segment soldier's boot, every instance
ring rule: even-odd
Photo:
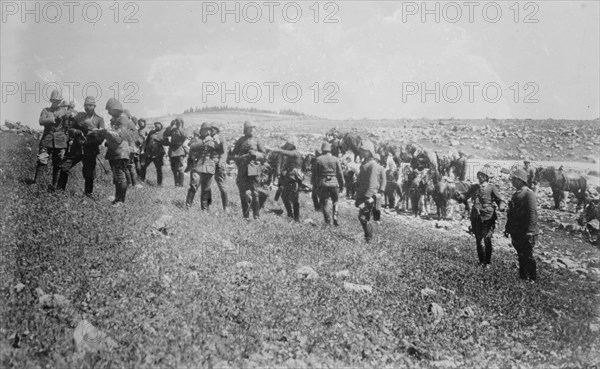
[[[328,225],[331,223],[331,218],[329,212],[327,208],[327,206],[323,206],[322,209],[322,211],[324,218],[325,223]]]
[[[332,210],[333,224],[335,226],[339,226],[338,217],[338,206],[339,205],[335,204],[332,206]]]
[[[492,241],[490,237],[486,237],[485,239],[484,237],[485,251],[485,264],[487,265],[491,264],[491,259],[493,250],[492,245]]]
[[[124,182],[120,184],[120,201],[124,203],[125,202],[128,185],[127,182]]]
[[[34,178],[33,180],[33,184],[37,183],[39,179],[41,179],[45,172],[47,167],[46,165],[38,163],[36,167]]]
[[[481,240],[477,240],[476,243],[478,257],[480,264],[485,264],[485,255],[483,246]]]
[[[134,167],[129,167],[128,169],[130,176],[131,180],[131,184],[132,186],[136,186],[137,184],[137,180],[136,176],[135,169]]]
[[[157,176],[157,184],[158,186],[162,186],[163,177],[162,168],[163,167],[158,167],[156,168]]]
[[[526,280],[528,276],[528,272],[526,262],[526,260],[524,260],[523,255],[519,254],[518,256],[519,266],[519,275],[520,279]]]
[[[186,203],[186,208],[190,209],[193,204],[194,199],[196,191],[196,190],[191,187],[190,187],[187,194]]]
[[[294,202],[293,204],[293,208],[294,220],[297,222],[301,221],[300,220],[300,206],[298,202]]]
[[[67,172],[61,171],[59,175],[58,181],[57,188],[61,190],[65,190],[67,185],[68,179],[69,174]]]
[[[283,201],[286,211],[288,219],[289,218],[294,218],[294,215],[292,206],[290,202],[285,200]]]
[[[56,189],[58,185],[58,181],[60,173],[60,167],[56,166],[57,167],[53,167],[52,178],[51,190],[52,190]]]
[[[529,260],[528,267],[528,276],[530,280],[535,281],[537,280],[537,267],[535,259],[531,258],[531,260]]]
[[[86,196],[91,196],[93,192],[94,183],[92,178],[88,179],[85,179],[84,187],[84,191]]]
[[[201,195],[201,210],[205,210],[208,211],[209,209],[210,204],[212,203],[211,194],[210,190],[206,191],[204,191]]]
[[[253,199],[251,203],[252,204],[253,218],[255,219],[259,219],[260,209],[260,203],[254,199]]]
[[[365,241],[368,243],[372,240],[373,236],[373,230],[372,226],[370,222],[368,222],[362,227],[364,228],[365,236]]]
[[[222,204],[223,210],[227,210],[228,204],[228,195],[226,191],[222,191],[220,192]]]

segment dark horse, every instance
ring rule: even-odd
[[[340,141],[339,148],[341,153],[344,154],[348,151],[353,151],[355,158],[360,155],[360,149],[362,146],[362,141],[361,137],[350,133],[346,133]]]
[[[463,156],[462,157],[451,155],[442,155],[438,154],[438,167],[440,172],[447,176],[450,176],[451,170],[454,174],[455,178],[460,181],[464,181],[466,177],[467,158]]]
[[[555,204],[555,209],[561,209],[561,201],[564,205],[565,199],[565,191],[569,191],[573,193],[577,199],[576,213],[580,208],[585,207],[586,201],[587,181],[585,177],[565,173],[561,170],[556,170],[554,167],[550,166],[545,168],[539,167],[536,169],[535,178],[537,182],[546,181],[549,183],[553,193],[553,197]]]

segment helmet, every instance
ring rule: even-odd
[[[488,165],[486,165],[480,169],[477,173],[478,174],[480,173],[486,176],[490,179],[494,177],[495,174],[493,168]]]
[[[117,110],[122,112],[123,110],[122,104],[117,100],[113,98],[112,98],[108,100],[106,106],[106,110]]]
[[[96,100],[95,98],[91,96],[88,96],[85,98],[84,105],[96,105]]]
[[[527,173],[524,169],[520,168],[518,169],[517,169],[512,173],[512,177],[515,178],[517,178],[523,181],[523,182],[527,183],[528,177],[527,179],[528,175]]]
[[[210,128],[213,129],[217,130],[218,133],[220,133],[220,128],[215,124],[217,123],[211,122],[210,124]]]
[[[200,130],[207,130],[211,128],[211,124],[207,122],[203,122],[201,125]]]
[[[255,123],[254,123],[250,121],[245,121],[244,124],[244,129],[252,127],[256,127]]]
[[[61,90],[57,89],[56,89],[52,91],[50,97],[50,101],[62,101],[62,95]]]
[[[362,143],[361,150],[363,150],[369,152],[373,157],[375,154],[375,149],[374,144],[370,141],[367,140]]]

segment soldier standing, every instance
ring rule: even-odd
[[[536,281],[537,277],[536,270],[536,262],[533,256],[533,249],[537,240],[538,235],[537,212],[537,203],[535,193],[527,186],[528,174],[526,170],[522,169],[517,169],[512,176],[512,184],[516,190],[509,203],[505,233],[506,237],[511,236],[513,246],[518,253],[519,269],[519,274],[521,279],[526,280]]]
[[[142,171],[142,166],[145,161],[145,144],[148,133],[146,126],[146,120],[142,118],[138,119],[137,136],[135,141],[139,154],[139,159],[136,165],[136,170],[138,177],[143,182]]]
[[[321,211],[322,209],[319,199],[318,187],[318,183],[319,179],[316,170],[316,162],[317,158],[322,154],[315,150],[314,156],[311,160],[311,187],[312,185],[311,197],[315,211]]]
[[[492,238],[495,227],[497,217],[495,205],[499,211],[504,211],[506,205],[500,194],[499,190],[496,185],[489,182],[494,176],[493,170],[490,166],[485,166],[476,174],[479,183],[472,185],[464,195],[459,194],[457,195],[462,200],[474,197],[474,206],[472,207],[470,219],[471,221],[471,230],[475,234],[478,258],[481,265],[485,268],[491,263],[492,249]],[[482,243],[482,239],[485,245],[485,249]]]
[[[524,163],[524,167],[523,168],[527,174],[527,178],[526,185],[535,192],[537,188],[537,182],[535,178],[535,172],[534,168],[530,166],[531,163],[529,159],[526,159],[522,162]]]
[[[70,171],[76,164],[82,161],[84,182],[84,191],[86,196],[91,197],[93,192],[94,181],[97,156],[100,152],[99,147],[103,140],[102,136],[98,130],[105,129],[104,119],[95,113],[96,101],[94,97],[89,96],[85,98],[84,107],[84,112],[78,113],[75,117],[75,121],[69,132],[73,142],[61,165],[61,169],[58,184],[59,189],[65,190],[67,184]]]
[[[295,142],[290,140],[285,143],[281,149],[273,149],[272,152],[278,154],[284,155],[284,161],[281,175],[279,180],[279,184],[282,188],[281,197],[289,218],[293,218],[296,222],[300,221],[299,189],[304,177],[304,173],[302,172],[303,156],[297,149]]]
[[[212,202],[211,186],[213,177],[215,173],[216,169],[218,153],[217,148],[218,144],[210,134],[211,126],[207,123],[203,123],[200,128],[199,137],[194,137],[190,143],[189,166],[191,170],[190,183],[190,187],[187,194],[186,205],[188,209],[192,206],[194,198],[198,188],[200,189],[201,199],[201,209],[209,211],[209,207]]]
[[[44,127],[38,150],[36,172],[32,183],[37,183],[40,177],[45,170],[48,163],[48,159],[52,157],[53,172],[52,173],[52,182],[50,189],[55,189],[58,183],[60,168],[67,146],[67,122],[68,112],[65,106],[61,106],[63,101],[60,90],[53,90],[50,97],[51,106],[42,110],[39,120],[39,124]]]
[[[106,108],[111,118],[111,130],[101,130],[106,141],[107,148],[106,159],[109,161],[113,175],[113,182],[115,185],[115,197],[112,205],[119,206],[125,202],[126,194],[128,185],[126,175],[127,167],[129,159],[129,143],[131,140],[131,133],[129,129],[130,122],[128,117],[124,114],[122,105],[118,100],[112,99],[107,102]]]
[[[357,180],[357,184],[355,206],[359,208],[359,220],[363,228],[366,242],[371,242],[373,235],[373,230],[370,222],[371,218],[378,222],[380,218],[380,207],[381,197],[385,190],[386,184],[386,178],[384,169],[374,160],[375,152],[374,144],[370,141],[364,141],[361,149],[365,160],[360,168]]]
[[[232,152],[238,168],[238,173],[236,183],[238,187],[241,201],[243,215],[245,219],[249,219],[249,208],[251,204],[254,219],[258,219],[260,210],[258,187],[259,188],[258,177],[261,173],[261,164],[257,161],[265,159],[265,150],[260,140],[254,136],[255,124],[249,121],[244,121],[244,136],[237,141]],[[247,197],[247,192],[251,193]]]
[[[171,126],[166,129],[164,133],[164,138],[166,139],[170,138],[169,143],[169,148],[168,153],[175,184],[176,187],[183,187],[184,175],[184,158],[186,155],[184,144],[187,138],[184,129],[184,123],[182,119],[177,118],[171,122]]]
[[[213,122],[210,126],[210,133],[215,142],[217,152],[215,173],[214,177],[220,192],[223,210],[227,212],[228,200],[228,196],[226,184],[227,178],[227,173],[226,168],[227,162],[228,146],[226,141],[220,134],[220,130]]]
[[[339,192],[344,190],[344,178],[340,162],[338,158],[332,155],[331,150],[331,144],[328,142],[323,142],[321,148],[322,154],[316,160],[313,168],[315,179],[313,183],[317,190],[319,197],[319,203],[323,212],[324,220],[328,226],[331,222],[332,217],[334,226],[339,226],[338,215],[338,210]],[[328,204],[328,199],[331,199],[332,205],[331,213]]]
[[[163,144],[164,140],[163,133],[163,125],[159,122],[154,122],[154,129],[148,133],[144,146],[144,159],[141,166],[141,174],[140,176],[142,181],[146,180],[147,167],[152,163],[154,163],[157,175],[157,185],[161,187],[163,178],[162,168],[164,161],[165,150]]]

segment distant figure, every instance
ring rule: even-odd
[[[91,197],[93,192],[97,156],[100,152],[99,147],[103,140],[99,131],[105,128],[104,119],[95,113],[96,101],[94,97],[89,96],[85,98],[84,107],[84,112],[78,113],[75,117],[75,121],[68,132],[71,139],[72,143],[62,162],[58,185],[59,189],[65,190],[71,169],[78,163],[82,162],[84,182],[84,192],[86,196]]]
[[[144,146],[144,159],[141,165],[141,173],[140,177],[142,181],[146,180],[147,169],[150,164],[153,163],[155,167],[157,175],[157,185],[162,186],[163,177],[162,168],[164,164],[165,149],[163,145],[164,141],[164,136],[163,125],[159,122],[154,122],[154,128],[148,134]]]
[[[42,110],[39,120],[39,124],[44,127],[38,150],[36,172],[32,183],[36,183],[45,171],[48,163],[48,159],[52,156],[52,163],[53,167],[52,176],[52,183],[49,188],[53,190],[57,187],[61,164],[67,148],[67,136],[68,122],[67,120],[69,113],[66,106],[61,106],[63,101],[60,90],[53,90],[50,97],[51,106]]]
[[[110,164],[113,175],[113,182],[115,185],[115,195],[113,203],[114,206],[120,206],[125,202],[127,189],[128,185],[126,176],[127,166],[129,159],[129,151],[130,133],[129,126],[130,122],[128,117],[124,114],[122,105],[118,100],[112,99],[107,102],[106,109],[111,117],[111,130],[105,129],[101,131],[106,141],[107,150],[106,157]]]
[[[170,126],[165,131],[163,135],[164,139],[169,141],[168,145],[169,147],[168,154],[174,179],[175,187],[184,187],[184,159],[186,155],[184,144],[187,138],[187,136],[184,130],[184,123],[182,119],[177,118],[172,121]]]
[[[498,206],[498,211],[504,211],[506,205],[496,185],[489,182],[495,176],[492,168],[488,166],[484,166],[476,175],[479,183],[471,185],[465,194],[456,194],[460,201],[464,201],[470,198],[474,198],[474,205],[471,212],[471,230],[475,234],[478,258],[480,263],[485,270],[491,263],[492,249],[492,238],[496,223],[497,216],[494,204]],[[485,245],[485,249],[482,243],[482,239]]]
[[[214,177],[220,192],[223,210],[227,212],[228,202],[228,196],[226,182],[227,184],[227,169],[226,171],[228,148],[227,142],[224,137],[220,135],[220,130],[216,124],[212,123],[210,125],[210,133],[214,140],[216,145],[217,155],[215,173]]]
[[[300,209],[299,198],[300,186],[304,178],[304,174],[302,170],[303,158],[302,154],[297,150],[296,143],[291,140],[285,143],[281,149],[273,149],[272,152],[276,154],[280,154],[284,156],[282,171],[279,180],[279,184],[282,188],[281,197],[287,213],[288,217],[293,219],[298,223],[300,220]]]
[[[358,175],[357,184],[355,206],[359,208],[359,220],[363,228],[366,243],[371,242],[373,235],[373,230],[370,222],[371,218],[376,221],[380,220],[381,210],[380,212],[381,200],[384,193],[386,185],[385,169],[374,160],[375,150],[373,143],[369,141],[364,141],[361,148],[361,156],[365,159]]]
[[[325,223],[329,225],[333,219],[333,226],[339,226],[338,211],[339,194],[344,188],[344,177],[339,158],[331,154],[331,144],[327,142],[323,142],[321,148],[322,154],[316,160],[313,168],[315,180],[313,182],[313,186],[316,186],[319,199],[319,203],[323,213]],[[332,210],[330,211],[328,204],[330,198],[332,205]]]
[[[533,254],[533,250],[539,233],[537,221],[537,203],[535,193],[527,186],[528,176],[528,172],[523,169],[517,169],[512,176],[512,184],[516,190],[509,203],[507,215],[507,221],[505,229],[505,236],[510,236],[512,240],[512,244],[518,254],[519,268],[519,275],[522,280],[527,280],[536,281],[537,277],[536,270],[536,262]]]
[[[190,148],[188,168],[191,168],[190,181],[190,187],[187,194],[186,205],[188,209],[192,206],[196,192],[200,188],[201,200],[201,209],[208,211],[212,201],[211,185],[216,168],[218,154],[217,149],[217,143],[210,134],[211,125],[205,122],[201,125],[199,137],[194,137],[190,142]]]
[[[265,150],[262,143],[254,134],[255,124],[249,121],[244,121],[244,136],[238,139],[233,149],[232,154],[238,168],[237,183],[239,191],[243,215],[244,219],[249,219],[250,207],[251,205],[254,219],[258,219],[260,214],[259,190],[259,185],[258,178],[261,174],[261,164],[259,161],[265,159]]]

